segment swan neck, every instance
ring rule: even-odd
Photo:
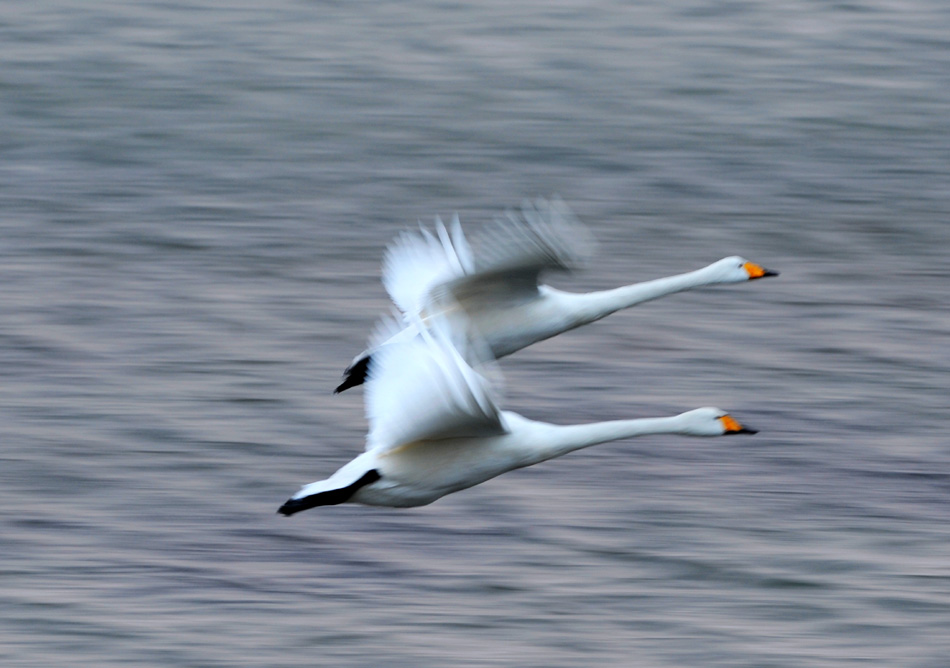
[[[708,284],[709,280],[703,269],[652,280],[603,291],[586,294],[587,305],[592,320],[600,319],[617,311],[672,294]]]
[[[567,454],[576,450],[607,442],[644,435],[678,433],[679,427],[676,416],[670,417],[610,421],[579,425],[559,426],[551,425],[554,433],[549,435],[542,456],[538,461],[542,461]]]

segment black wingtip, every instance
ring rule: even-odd
[[[371,356],[368,355],[360,359],[347,368],[344,372],[344,379],[342,383],[334,389],[333,394],[338,394],[352,387],[355,387],[363,384],[367,377]]]
[[[322,494],[317,494],[299,499],[289,499],[279,508],[277,512],[285,517],[289,517],[293,514],[319,506],[324,505],[329,505],[326,500],[321,499]]]
[[[279,508],[277,512],[285,517],[289,517],[294,514],[316,507],[326,505],[336,505],[344,502],[353,494],[339,494],[340,490],[333,490],[329,493],[320,493],[297,499],[289,499]]]
[[[288,517],[301,510],[304,508],[298,508],[293,500],[288,500],[278,509],[277,513]]]
[[[333,394],[338,394],[352,387],[355,387],[362,384],[363,380],[356,380],[351,376],[347,375],[343,382],[333,390]]]
[[[289,499],[278,509],[278,513],[288,517],[296,513],[316,507],[330,505],[338,505],[346,502],[362,487],[374,483],[382,478],[376,469],[370,469],[361,478],[346,487],[319,492],[305,497]]]

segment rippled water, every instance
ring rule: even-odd
[[[818,666],[874,665],[942,667],[950,650],[950,452],[946,441],[950,174],[950,11],[943,2],[487,2],[10,2],[0,7],[0,523],[0,661],[6,666]],[[555,423],[660,415],[708,404],[723,406],[762,431],[747,439],[645,438],[610,444],[505,476],[416,510],[328,507],[285,519],[274,511],[300,484],[325,476],[362,449],[362,393],[329,394],[387,302],[377,276],[383,246],[407,223],[457,211],[472,228],[526,196],[559,192],[600,238],[599,260],[582,276],[553,279],[559,287],[587,290],[677,273],[737,252],[783,273],[779,279],[673,296],[542,343],[505,360],[508,408]]]

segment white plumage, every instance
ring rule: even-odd
[[[535,464],[591,445],[647,434],[719,435],[751,432],[718,408],[699,408],[676,416],[561,426],[534,421],[500,409],[500,378],[493,360],[538,341],[636,304],[701,285],[744,281],[776,274],[738,257],[730,257],[693,272],[600,292],[572,295],[539,283],[544,270],[572,271],[593,253],[593,239],[561,200],[527,201],[519,214],[509,213],[468,244],[456,216],[448,228],[437,218],[435,231],[404,232],[388,247],[383,264],[383,282],[399,313],[382,321],[371,338],[369,350],[355,360],[338,391],[366,381],[365,404],[369,427],[365,451],[326,479],[305,485],[278,510],[287,516],[312,507],[350,502],[399,507],[423,505],[511,470]]]
[[[591,235],[560,199],[525,202],[519,215],[509,211],[480,234],[474,236],[470,247],[456,216],[447,227],[437,218],[434,233],[420,226],[419,232],[404,232],[386,249],[383,265],[383,285],[404,317],[401,325],[390,336],[356,357],[335,391],[339,392],[363,382],[367,368],[381,346],[416,336],[432,317],[448,318],[453,328],[469,327],[487,343],[493,357],[500,358],[539,341],[602,318],[617,311],[667,295],[707,285],[746,281],[776,274],[738,256],[729,257],[695,271],[613,289],[583,294],[564,292],[539,283],[543,271],[574,271],[590,259],[596,246]]]
[[[702,408],[672,417],[614,421],[582,425],[562,426],[533,421],[498,407],[498,381],[492,379],[493,367],[487,348],[443,318],[434,318],[419,336],[379,347],[367,383],[365,399],[369,428],[365,451],[327,479],[306,485],[279,509],[285,516],[317,506],[348,502],[399,507],[424,505],[450,493],[471,487],[505,472],[544,461],[598,443],[647,434],[673,433],[697,436],[716,436],[732,433],[752,433],[718,408]],[[390,318],[378,329],[373,343],[388,339],[400,323]]]

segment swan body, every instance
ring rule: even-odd
[[[494,358],[501,358],[537,342],[600,319],[615,312],[671,294],[709,285],[743,282],[778,274],[738,256],[731,256],[694,271],[602,291],[581,294],[562,291],[540,283],[540,275],[544,270],[573,271],[592,255],[594,243],[590,235],[561,200],[525,202],[520,216],[510,212],[476,240],[478,252],[474,252],[463,234],[457,216],[448,228],[437,217],[435,234],[421,227],[418,233],[403,233],[387,248],[383,268],[383,282],[394,303],[404,315],[404,326],[381,346],[414,338],[432,317],[447,318],[457,328],[464,324],[485,340]],[[375,349],[370,349],[358,355],[344,373],[344,378],[335,393],[363,383]]]
[[[314,507],[349,502],[379,506],[406,507],[426,505],[445,495],[468,488],[506,472],[542,462],[596,444],[648,434],[679,434],[695,436],[718,436],[734,433],[752,433],[719,408],[701,408],[671,417],[624,420],[566,426],[538,422],[498,408],[498,380],[487,346],[477,339],[460,336],[447,319],[439,319],[420,329],[421,335],[377,347],[366,388],[366,410],[370,427],[365,451],[328,478],[304,486],[278,510],[286,516]],[[376,340],[389,341],[402,326],[392,319],[377,333]]]

